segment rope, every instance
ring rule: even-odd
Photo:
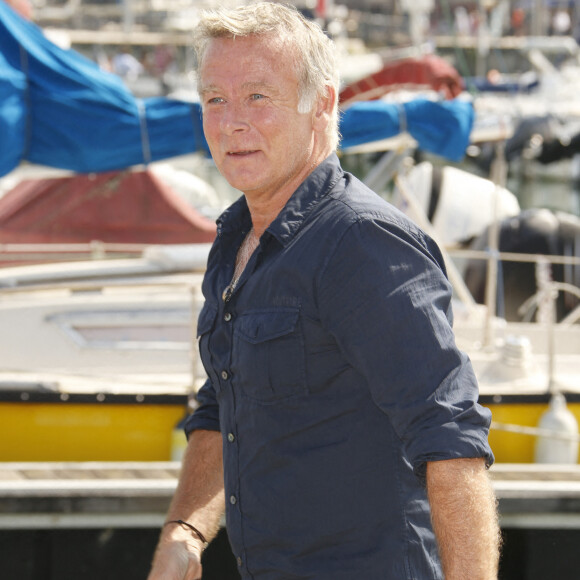
[[[580,441],[580,434],[569,434],[551,429],[518,425],[514,424],[504,423],[492,421],[491,426],[492,429],[516,433],[525,435],[550,437],[550,438],[574,441]]]
[[[398,104],[397,107],[398,111],[399,123],[399,129],[400,133],[404,133],[407,132],[408,128],[407,117],[405,109],[403,105],[404,104]]]
[[[31,137],[31,121],[30,108],[31,110],[30,101],[30,90],[29,67],[29,63],[28,54],[22,44],[19,44],[20,60],[22,71],[25,76],[26,82],[24,99],[26,103],[26,115],[25,134],[24,147],[20,159],[27,159],[30,151]]]
[[[144,164],[147,165],[152,162],[151,154],[150,143],[147,126],[146,111],[146,107],[144,101],[140,99],[137,101],[138,105],[139,118],[140,122],[141,139]]]

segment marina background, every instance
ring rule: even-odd
[[[104,217],[116,218],[126,211],[138,214],[131,239],[41,240],[21,245],[0,237],[0,435],[0,576],[9,580],[144,579],[176,478],[183,441],[178,423],[195,404],[194,392],[204,376],[195,359],[194,319],[199,306],[199,282],[215,217],[240,194],[228,187],[204,152],[190,152],[168,159],[79,176],[64,166],[50,167],[23,159],[0,179],[0,199],[47,199],[56,192],[78,209],[88,199],[97,199],[102,215],[89,205],[71,221],[93,217],[104,233]],[[339,46],[344,87],[382,70],[385,65],[433,56],[453,68],[462,85],[458,101],[473,103],[475,114],[469,143],[459,161],[422,148],[406,133],[339,151],[344,166],[365,181],[372,179],[379,194],[407,208],[406,189],[418,195],[428,175],[420,219],[427,217],[436,190],[439,202],[457,191],[486,196],[492,209],[498,198],[518,208],[478,226],[494,291],[484,310],[458,307],[457,333],[473,358],[482,386],[482,400],[494,413],[493,445],[499,460],[491,473],[498,496],[504,540],[500,579],[575,579],[580,565],[580,478],[577,423],[564,434],[541,430],[540,420],[556,392],[565,393],[568,413],[580,418],[580,351],[578,305],[580,278],[580,160],[575,139],[580,132],[580,2],[564,0],[315,0],[294,2],[307,16],[319,20]],[[33,0],[10,0],[10,4],[59,48],[78,53],[118,79],[137,100],[159,97],[196,103],[190,32],[200,10],[217,4],[209,0]],[[575,315],[566,325],[555,324],[550,299],[544,309],[528,305],[529,320],[504,320],[510,297],[508,259],[498,261],[492,239],[500,222],[523,230],[526,210],[554,235],[561,212],[572,232],[546,277],[543,297],[549,295],[562,262],[561,321]],[[436,103],[448,102],[434,75],[420,87],[407,81],[381,95],[385,104],[397,106],[421,97]],[[223,531],[208,551],[204,580],[234,580],[238,576]],[[450,223],[464,225],[487,211],[462,197],[446,220],[440,210],[438,236],[451,235]],[[534,461],[535,443],[543,436],[572,450],[572,461]],[[466,276],[470,259],[454,252],[479,248],[459,239],[444,242],[461,276]],[[157,229],[161,214],[173,230],[185,225],[185,239],[176,242]],[[153,240],[137,237],[137,224],[156,231]],[[0,218],[17,215],[12,208],[0,204]],[[12,234],[8,221],[0,223],[0,235]],[[532,267],[533,278],[541,278],[542,268]],[[127,192],[146,193],[138,202]],[[116,140],[114,125],[110,132],[111,148]],[[29,230],[37,236],[41,219]],[[194,254],[185,246],[197,240]],[[524,340],[505,340],[514,333]],[[537,355],[528,366],[530,349]],[[137,432],[135,422],[148,427]]]

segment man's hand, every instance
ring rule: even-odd
[[[147,580],[201,580],[202,576],[201,556],[203,547],[200,541],[193,539],[189,532],[176,526],[176,529],[163,534],[156,549],[152,568]]]

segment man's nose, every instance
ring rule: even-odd
[[[224,109],[221,121],[221,129],[223,133],[230,134],[246,130],[249,125],[247,113],[244,109],[243,105],[241,104],[230,102],[224,108]]]

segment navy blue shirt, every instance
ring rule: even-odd
[[[451,292],[438,246],[414,224],[342,168],[333,154],[305,180],[261,238],[233,294],[225,291],[232,278],[237,249],[252,224],[243,196],[221,216],[203,285],[205,301],[198,323],[201,357],[209,378],[198,394],[200,406],[187,422],[186,429],[222,430],[223,438],[227,530],[243,578],[266,580],[418,580],[442,578],[425,489],[425,462],[462,457],[485,457],[488,464],[494,461],[487,441],[490,413],[477,404],[478,386],[469,359],[456,348],[451,326]]]

